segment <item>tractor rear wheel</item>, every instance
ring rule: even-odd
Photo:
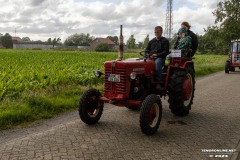
[[[99,99],[101,96],[100,92],[98,90],[94,89],[90,89],[83,93],[83,94],[81,98],[80,97],[79,106],[79,113],[81,120],[85,123],[90,125],[93,124],[97,123],[101,117],[103,110],[103,101],[102,103]]]
[[[152,95],[147,96],[144,101],[143,100],[142,106],[140,110],[140,126],[143,133],[147,135],[153,135],[157,130],[160,124],[161,119],[162,115],[162,105],[160,97],[156,96],[158,95],[150,94]]]
[[[227,62],[225,64],[225,73],[229,73],[229,68],[230,64],[231,63]]]
[[[191,105],[193,104],[194,93],[195,89],[195,76],[193,68],[189,66],[184,70],[179,70],[174,72],[170,78],[169,86],[169,97],[168,101],[170,105],[169,106],[170,109],[173,114],[177,116],[184,116],[188,114],[189,114],[189,110],[191,109]]]

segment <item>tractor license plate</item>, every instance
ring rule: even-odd
[[[120,75],[118,74],[109,74],[108,77],[108,81],[115,82],[120,82]]]

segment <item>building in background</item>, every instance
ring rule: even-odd
[[[97,38],[93,40],[90,44],[90,48],[93,50],[95,50],[96,47],[101,43],[107,43],[109,47],[110,51],[111,50],[117,49],[117,47],[115,43],[111,40],[108,38]]]
[[[21,41],[23,42],[13,42],[13,49],[36,49],[47,50],[52,48],[53,46],[54,45],[50,45],[45,42],[37,41],[33,41],[27,42]]]
[[[15,43],[20,43],[24,41],[19,37],[12,37],[12,42]]]

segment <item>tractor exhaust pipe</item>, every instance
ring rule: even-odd
[[[120,30],[119,43],[119,47],[118,56],[118,60],[122,60],[123,56],[123,40],[122,29],[122,25],[120,25]]]

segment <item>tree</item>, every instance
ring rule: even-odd
[[[231,41],[231,40],[240,38],[239,29],[240,31],[240,11],[239,9],[240,5],[240,1],[238,0],[224,0],[226,1],[219,2],[217,5],[217,9],[214,10],[213,15],[216,17],[214,26],[208,26],[206,30],[205,28],[205,33],[203,36],[199,36],[199,44],[198,51],[202,53],[207,53],[224,54],[228,54],[228,53],[230,49],[229,45]]]
[[[47,41],[47,45],[48,44],[53,46],[53,48],[57,45],[61,45],[61,39],[59,36],[58,38],[54,38],[53,41],[50,37]]]
[[[53,49],[54,47],[55,46],[57,42],[56,38],[55,37],[52,41]]]
[[[8,33],[7,32],[4,36],[0,37],[0,40],[2,44],[5,48],[13,48],[13,43],[11,35]]]
[[[116,44],[118,44],[118,37],[116,36],[107,36],[107,38],[108,38],[114,42]]]
[[[74,34],[70,36],[65,40],[64,44],[68,46],[89,46],[91,41],[93,40],[93,39],[92,35],[91,37],[89,33],[85,34],[83,33],[79,34],[75,33],[77,34]]]
[[[146,48],[149,42],[149,36],[148,34],[144,40],[143,45],[144,48]]]
[[[60,36],[59,38],[54,38],[51,43],[53,46],[54,49],[55,45],[59,45],[61,42]]]
[[[215,15],[216,19],[215,20],[215,24],[220,23],[220,26],[223,31],[223,38],[227,41],[229,41],[233,39],[237,39],[240,38],[239,32],[240,28],[240,11],[239,9],[240,5],[240,1],[238,0],[226,0],[226,1],[218,3],[217,8],[213,13]]]
[[[50,37],[47,41],[47,42],[50,46],[52,43],[52,41]]]
[[[216,46],[215,45],[214,39],[213,41],[210,36],[206,34],[204,35],[202,35],[198,36],[198,41],[199,43],[198,48],[198,52],[202,54],[215,53],[216,53],[215,50]]]
[[[99,43],[95,49],[95,51],[100,52],[108,52],[109,50],[109,45],[106,43],[100,43],[100,45]]]
[[[201,40],[209,44],[202,45],[200,42],[200,49],[211,50],[217,53],[226,54],[228,53],[230,41],[234,39],[239,39],[240,37],[239,33],[240,27],[240,11],[239,9],[240,5],[240,1],[238,0],[226,0],[222,2],[218,2],[217,9],[214,10],[213,15],[216,17],[215,22],[216,26],[210,26],[206,29],[205,30],[205,34],[202,38]]]
[[[59,45],[63,44],[61,42],[61,38],[59,36],[57,39],[57,44]]]
[[[138,49],[143,49],[143,42],[138,42]]]
[[[29,37],[23,37],[22,40],[26,42],[30,42],[31,41]]]
[[[135,47],[135,40],[134,35],[131,35],[128,40],[127,43],[128,48],[130,49],[134,49]]]

